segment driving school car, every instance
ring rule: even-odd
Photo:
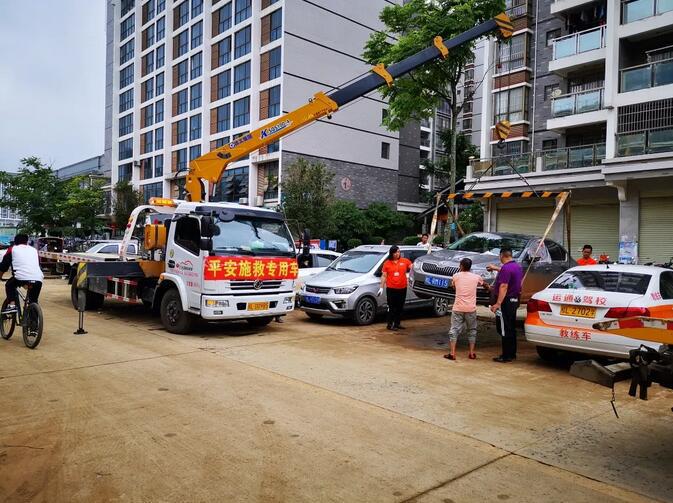
[[[615,265],[616,264],[575,267],[558,276],[547,288],[533,295],[527,306],[527,317],[525,323],[525,338],[537,346],[538,354],[544,359],[551,359],[556,356],[556,350],[561,350],[623,358],[627,358],[629,350],[639,347],[642,341],[592,329],[594,323],[620,319],[624,325],[631,318],[645,316],[659,318],[673,318],[673,270],[648,266]],[[657,347],[659,343],[651,343],[651,347]]]

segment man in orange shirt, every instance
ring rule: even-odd
[[[388,305],[387,328],[390,330],[396,330],[405,328],[400,325],[402,311],[406,300],[407,284],[407,274],[412,267],[412,263],[409,259],[401,257],[401,253],[398,246],[393,245],[390,249],[388,259],[383,263],[381,283],[378,291],[377,296],[381,296],[385,285]]]
[[[582,257],[577,260],[577,264],[580,266],[593,265],[597,264],[596,260],[591,257],[593,249],[591,245],[585,244],[582,250]]]

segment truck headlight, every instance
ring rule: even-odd
[[[294,297],[285,297],[283,301],[284,304],[293,304],[294,300]]]
[[[344,287],[334,289],[334,293],[339,295],[346,294],[351,294],[359,287],[356,285],[352,286]]]
[[[207,299],[206,302],[206,306],[209,307],[221,307],[228,308],[229,306],[229,302],[230,301],[226,300]]]

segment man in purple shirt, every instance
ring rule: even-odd
[[[488,271],[497,270],[498,273],[494,283],[490,309],[496,314],[496,325],[502,341],[502,354],[492,359],[497,362],[506,363],[516,359],[517,344],[516,337],[516,317],[523,278],[523,271],[519,264],[512,257],[512,249],[503,246],[500,250],[500,260],[503,266],[487,265]]]

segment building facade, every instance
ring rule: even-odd
[[[107,51],[106,147],[104,161],[111,171],[112,186],[120,180],[129,180],[148,197],[154,196],[180,197],[189,161],[228,142],[303,104],[318,91],[330,91],[370,69],[361,57],[364,45],[372,31],[382,28],[378,15],[388,0],[373,0],[357,3],[346,0],[123,0],[116,2],[108,1]],[[285,168],[299,158],[325,163],[335,175],[336,196],[356,202],[361,207],[378,200],[413,212],[419,204],[419,127],[411,127],[394,134],[380,125],[387,106],[375,92],[327,118],[321,120],[231,164],[214,190],[214,199],[259,206],[276,206],[281,199],[281,185]]]
[[[616,260],[621,241],[638,243],[639,262],[668,261],[673,255],[673,45],[673,3],[663,0],[507,0],[516,31],[510,43],[490,41],[484,49],[491,73],[484,91],[492,97],[482,102],[481,159],[468,167],[468,187],[473,190],[518,191],[571,190],[570,250],[574,257],[585,242],[593,245],[595,254],[604,253]],[[552,205],[533,198],[526,201],[489,201],[485,227],[491,230],[543,233],[552,214]],[[492,130],[495,123],[506,118],[512,123],[512,132],[504,145],[498,146]],[[567,242],[562,216],[551,232],[558,241]]]

